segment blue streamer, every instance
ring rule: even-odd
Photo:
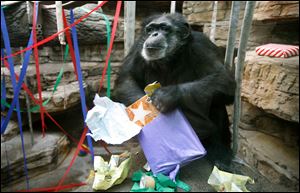
[[[11,106],[8,111],[6,118],[2,123],[1,126],[1,135],[2,133],[2,129],[4,133],[10,119],[15,106],[17,104],[18,98],[23,81],[26,74],[26,71],[29,63],[31,52],[32,54],[32,49],[31,49],[27,51],[26,50],[24,57],[22,68],[19,78],[19,81],[17,87],[15,92],[14,90],[14,96],[12,101]],[[33,34],[32,31],[30,37],[27,47],[30,47],[33,43]],[[5,23],[4,16],[3,17],[2,17],[2,9],[1,10],[1,30],[5,29],[2,26],[2,18],[4,18],[3,19]],[[6,31],[7,33],[6,23],[5,26]],[[38,13],[38,12],[39,11],[35,12]],[[8,60],[9,62],[9,57]],[[4,12],[3,14],[4,15]]]
[[[79,85],[80,91],[81,101],[82,111],[84,120],[85,122],[87,112],[87,108],[86,104],[85,93],[83,86],[82,75],[80,64],[80,56],[79,52],[77,36],[76,28],[74,25],[71,29],[72,33],[73,44],[74,48],[76,61],[76,65],[78,76]],[[92,164],[93,166],[94,154],[91,136],[87,136],[87,139],[89,147],[91,154],[92,160]],[[74,22],[74,18],[73,9],[71,9],[70,12],[70,24],[73,24]],[[84,126],[85,128],[86,124],[84,121]],[[90,130],[89,131],[90,133]]]
[[[31,49],[27,51],[26,51],[23,64],[23,67],[20,75],[18,84],[16,86],[16,79],[14,69],[13,61],[12,57],[8,58],[8,61],[10,69],[11,78],[13,86],[14,91],[14,95],[12,103],[7,115],[6,119],[4,121],[1,125],[1,135],[3,131],[4,132],[7,126],[13,111],[15,105],[16,105],[17,111],[18,123],[20,130],[21,141],[22,145],[22,149],[24,161],[24,169],[26,180],[26,185],[28,190],[29,188],[29,183],[28,172],[26,154],[24,144],[24,140],[22,126],[22,122],[21,118],[19,100],[18,98],[23,81],[25,76],[29,61],[32,50]],[[1,29],[6,50],[6,55],[11,55],[11,51],[10,42],[6,25],[6,23],[3,9],[1,7]],[[28,47],[33,44],[33,33],[31,33],[30,39],[28,43]],[[36,9],[36,19],[38,14],[38,9]],[[38,1],[36,4],[37,8],[38,6]],[[2,52],[1,53],[1,57],[3,57]]]

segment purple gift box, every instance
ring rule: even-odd
[[[180,167],[184,166],[192,161],[200,158],[206,155],[206,151],[200,141],[190,124],[183,114],[180,110],[177,109],[169,113],[165,114],[160,113],[154,120],[145,126],[144,126],[138,136],[139,142],[143,150],[149,165],[151,169],[154,174],[162,173],[166,175],[169,175],[171,179],[174,179]]]

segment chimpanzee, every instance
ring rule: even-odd
[[[155,15],[148,18],[143,22],[141,36],[133,46],[125,59],[118,76],[113,94],[113,100],[120,102],[128,106],[146,94],[143,90],[145,86],[156,81],[160,82],[162,86],[154,92],[151,98],[152,103],[160,112],[164,113],[172,110],[177,107],[181,109],[191,124],[207,151],[207,156],[214,164],[219,163],[223,165],[231,163],[232,153],[230,145],[231,139],[228,116],[225,105],[233,103],[236,83],[234,79],[231,75],[225,68],[223,64],[223,58],[219,57],[218,47],[214,44],[202,33],[193,31],[183,16],[179,13],[169,14]]]

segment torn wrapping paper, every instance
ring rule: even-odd
[[[120,144],[128,140],[139,133],[141,129],[141,127],[137,125],[130,121],[125,108],[126,108],[123,104],[111,101],[108,97],[100,97],[96,94],[93,102],[95,106],[90,110],[88,111],[87,116],[85,121],[91,132],[91,133],[87,135],[90,135],[95,141],[102,140],[109,144]]]
[[[150,98],[149,98],[152,94],[157,88],[161,87],[160,83],[156,82],[147,85],[144,90],[146,94],[146,95],[141,98],[126,108],[126,110],[128,114],[130,120],[139,126],[142,127],[151,122],[159,113],[159,112],[151,103]]]
[[[154,175],[161,173],[169,176],[173,181],[175,178],[177,173],[181,167],[189,163],[206,155],[206,151],[200,141],[190,124],[183,114],[179,109],[175,109],[175,110],[169,113],[165,114],[159,114],[153,121],[146,125],[144,127],[141,131],[138,136],[139,141],[149,165]]]
[[[185,191],[189,191],[192,189],[189,185],[178,179],[178,175],[174,181],[172,180],[168,177],[162,174],[158,174],[154,176],[152,172],[144,172],[141,170],[137,170],[139,171],[134,172],[132,176],[132,180],[134,183],[130,192],[176,192],[177,188],[179,188]]]
[[[109,163],[105,161],[104,160],[101,156],[95,156],[94,161],[94,168],[95,172],[94,181],[92,188],[95,190],[106,190],[113,186],[121,183],[125,180],[128,175],[130,167],[131,161],[131,157],[130,153],[126,152],[122,153],[124,154],[118,155],[112,155]]]
[[[156,82],[147,85],[144,90],[147,96],[151,97],[151,96],[156,89],[161,87],[161,84],[159,82],[155,81]]]
[[[254,184],[254,180],[247,176],[239,175],[226,172],[219,170],[215,165],[213,169],[213,170],[208,180],[208,184],[210,184],[216,191],[221,192],[249,192],[245,186],[247,182]]]
[[[136,124],[141,127],[143,127],[152,121],[159,113],[159,112],[151,103],[148,96],[146,95],[145,95],[134,103],[126,108],[126,110],[128,114],[130,120]]]

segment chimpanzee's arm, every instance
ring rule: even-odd
[[[163,87],[156,90],[151,98],[154,105],[162,112],[166,112],[174,109],[177,105],[184,107],[192,109],[197,108],[202,108],[195,111],[208,111],[212,103],[217,104],[229,104],[233,102],[235,89],[235,82],[228,72],[224,71],[220,71],[215,73],[208,75],[201,79],[191,82]]]
[[[141,89],[135,79],[128,73],[127,75],[120,75],[123,77],[117,80],[119,81],[116,84],[113,95],[113,100],[116,101],[122,102],[123,104],[127,106],[133,103],[140,98],[145,95],[144,91]]]

